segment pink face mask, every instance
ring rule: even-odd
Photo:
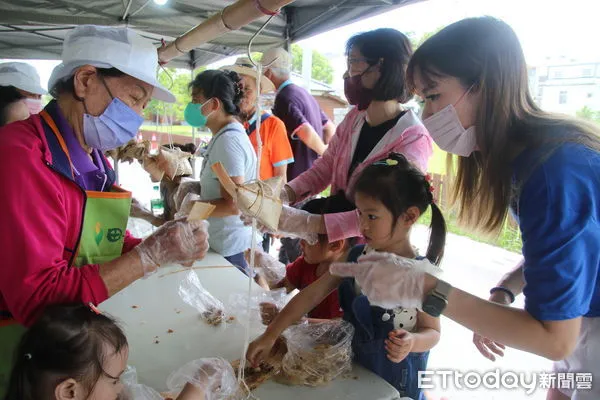
[[[37,114],[43,109],[42,104],[42,99],[26,98],[24,101],[28,108],[30,115]]]
[[[424,120],[423,123],[426,128],[437,145],[444,151],[461,156],[466,157],[478,149],[476,139],[476,131],[474,125],[465,130],[461,123],[455,108],[462,100],[466,94],[470,92],[471,88],[469,88],[454,105],[451,104]]]

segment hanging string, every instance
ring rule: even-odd
[[[251,253],[250,251],[249,269],[250,279],[248,279],[248,297],[246,314],[244,343],[241,356],[238,377],[238,381],[240,385],[246,387],[244,370],[246,365],[246,354],[250,339],[250,301],[252,294],[252,283],[255,271],[255,250],[257,247],[257,236],[258,232],[257,225],[257,220],[253,216],[252,222]],[[260,134],[261,116],[261,89],[260,84],[262,72],[262,63],[253,61],[251,49],[254,39],[260,34],[273,18],[276,15],[272,15],[251,38],[248,44],[247,51],[249,60],[256,68],[257,75],[256,80],[258,93],[256,103],[256,123],[257,157],[256,179],[260,181],[260,169],[262,153],[262,139]],[[264,194],[263,186],[259,185],[259,196]],[[248,390],[249,396],[254,397]],[[260,199],[261,204],[262,209],[262,199]]]

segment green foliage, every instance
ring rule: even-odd
[[[576,112],[576,116],[580,118],[588,120],[596,123],[600,123],[600,111],[595,111],[590,108],[591,107],[585,106],[584,107]]]
[[[406,33],[406,35],[409,39],[411,42],[413,49],[413,51],[417,49],[421,44],[441,30],[444,27],[439,27],[434,30],[429,32],[425,33],[419,37],[416,36],[415,32],[410,32]]]
[[[315,50],[312,51],[312,78],[316,80],[330,84],[333,82],[333,76],[334,70],[330,62],[327,57]],[[291,48],[292,58],[292,70],[298,73],[302,73],[302,61],[303,51],[302,47],[296,44],[292,44]]]
[[[184,118],[183,113],[186,106],[191,100],[190,92],[188,86],[191,81],[191,74],[189,70],[184,70],[172,68],[161,69],[158,75],[159,81],[162,85],[171,91],[176,96],[176,103],[165,103],[154,99],[150,101],[144,112],[144,117],[149,120],[155,121],[157,114],[162,123],[165,116],[174,122],[179,121],[183,121]],[[206,69],[205,66],[197,69],[196,75]]]

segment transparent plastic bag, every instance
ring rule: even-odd
[[[225,322],[232,322],[235,318],[231,316],[226,316],[223,303],[217,299],[202,286],[196,273],[192,270],[187,274],[185,279],[180,284],[178,292],[182,300],[194,308],[200,313],[200,317],[209,325],[218,326]]]
[[[175,205],[177,211],[180,211],[185,198],[189,194],[195,194],[199,196],[201,194],[200,189],[201,191],[200,181],[195,180],[190,178],[182,178],[180,183],[173,197]]]
[[[349,322],[341,320],[332,320],[327,322],[303,324],[292,326],[283,333],[287,343],[288,353],[283,357],[282,366],[282,372],[277,380],[283,383],[295,385],[320,386],[324,385],[352,369],[352,352],[351,343],[354,332],[354,328]]]
[[[121,382],[123,383],[124,387],[118,398],[120,400],[163,400],[163,397],[153,389],[147,386],[138,383],[136,369],[131,366],[127,366],[127,368],[121,377]]]
[[[264,277],[270,288],[274,287],[284,279],[286,275],[286,266],[270,255],[261,249],[257,249],[254,251],[255,255],[255,270],[260,276]],[[244,254],[246,261],[250,264],[251,253],[249,248]]]
[[[172,373],[167,380],[167,386],[171,393],[177,393],[181,391],[187,383],[189,383],[203,390],[205,394],[205,400],[231,400],[238,399],[241,391],[233,369],[230,363],[222,358],[203,358],[188,363]]]
[[[243,323],[248,320],[248,304],[250,312],[250,322],[252,326],[269,325],[265,323],[266,313],[274,314],[271,319],[284,307],[287,302],[288,296],[285,288],[269,291],[254,291],[248,301],[248,293],[235,293],[229,296],[229,308],[235,314],[239,321]]]
[[[196,201],[201,201],[200,195],[193,193],[188,193],[184,198],[178,209],[178,210],[175,214],[175,219],[179,219],[185,217],[189,215]]]

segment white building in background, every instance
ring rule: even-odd
[[[574,115],[578,111],[587,106],[594,111],[600,111],[600,62],[583,63],[571,62],[563,62],[551,63],[547,65],[529,68],[529,82],[531,92],[537,104],[544,110]]]

